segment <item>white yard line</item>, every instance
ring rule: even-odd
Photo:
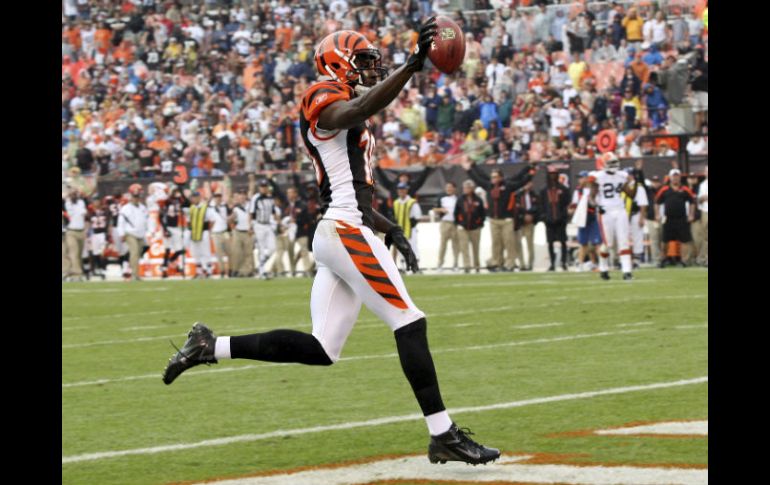
[[[200,441],[122,450],[87,453],[62,457],[62,464],[76,463],[135,455],[150,455],[159,453],[246,442],[251,442],[273,438],[280,438],[315,433],[377,426],[423,419],[422,414],[410,414],[406,415],[382,417],[374,419],[287,430],[278,430],[266,433],[238,435]],[[601,396],[621,394],[705,383],[708,382],[708,376],[696,378],[632,386],[610,388],[594,391],[566,394],[478,406],[455,408],[448,410],[452,414],[473,413],[521,407],[532,405],[591,398]]]
[[[622,328],[628,327],[632,327],[645,326],[652,325],[655,323],[652,321],[642,321],[640,322],[624,323],[618,324],[615,326]]]
[[[552,322],[550,323],[533,324],[517,325],[513,325],[512,328],[517,329],[526,329],[541,328],[562,326],[566,324],[562,322]]]
[[[706,328],[707,329],[708,328],[708,324],[706,323],[704,324],[692,324],[680,325],[673,327],[676,329],[684,330],[685,329]]]
[[[598,337],[618,335],[640,332],[644,329],[631,329],[618,331],[571,335],[549,338],[545,338],[529,340],[513,341],[487,345],[440,349],[433,349],[432,353],[437,354],[461,351],[489,349],[534,344],[557,342]],[[145,379],[160,379],[160,373],[132,376],[63,383],[61,388],[69,388]],[[209,373],[232,372],[282,365],[292,365],[290,364],[268,364],[263,364],[207,369],[189,373],[188,376],[204,375]],[[397,357],[397,353],[381,354],[344,357],[339,361],[365,360]]]

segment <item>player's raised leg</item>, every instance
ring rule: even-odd
[[[314,253],[318,261],[328,267],[343,279],[370,310],[387,323],[394,332],[400,362],[425,418],[431,438],[429,457],[431,462],[462,461],[472,463],[484,463],[497,459],[500,454],[499,450],[485,447],[473,441],[453,423],[444,405],[427,339],[427,324],[424,313],[418,309],[410,298],[400,274],[384,243],[367,226],[355,227],[340,221],[323,220],[318,225],[314,242]]]

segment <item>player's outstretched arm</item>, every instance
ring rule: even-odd
[[[406,63],[366,93],[349,101],[339,101],[329,105],[319,114],[318,125],[321,129],[331,131],[339,129],[348,129],[360,124],[389,105],[398,95],[414,73],[420,71],[437,30],[435,18],[431,18],[421,26],[419,37],[415,50],[410,56]]]

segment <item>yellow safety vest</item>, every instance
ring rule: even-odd
[[[201,241],[205,228],[205,220],[207,208],[207,204],[203,204],[202,206],[190,206],[190,217],[191,237],[192,241]]]
[[[627,215],[631,216],[632,206],[634,201],[633,198],[629,197],[625,192],[621,192],[621,197],[624,203],[624,207],[626,211]]]
[[[403,200],[399,198],[394,201],[393,208],[397,223],[403,230],[405,236],[408,240],[411,236],[412,227],[410,217],[411,210],[416,200],[410,197]]]

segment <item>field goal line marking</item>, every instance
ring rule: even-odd
[[[557,342],[588,338],[627,334],[641,332],[647,329],[628,329],[630,330],[609,331],[586,334],[579,334],[528,340],[519,340],[492,344],[450,348],[441,348],[432,350],[433,354],[472,350],[483,350],[503,347],[518,346],[532,344]],[[141,375],[100,379],[89,381],[79,381],[62,384],[62,388],[80,387],[91,385],[100,385],[115,382],[145,379],[159,379],[161,374],[145,374]],[[228,367],[204,370],[192,373],[189,375],[203,375],[212,373],[231,372],[279,366],[294,365],[290,363],[265,363],[263,364],[255,364],[236,367]],[[364,360],[397,357],[398,353],[387,353],[346,357],[342,357],[340,361]]]
[[[280,438],[328,431],[345,430],[366,427],[378,426],[422,419],[422,414],[414,414],[385,417],[367,420],[304,428],[285,430],[280,430],[259,434],[247,434],[194,442],[115,451],[108,451],[66,456],[62,456],[62,464],[74,463],[135,455],[144,455],[198,448],[209,446],[218,446],[244,442],[250,442],[273,438]],[[472,413],[508,409],[531,405],[590,398],[602,396],[699,384],[708,382],[708,375],[695,378],[642,385],[619,387],[587,392],[566,394],[479,406],[454,408],[447,410],[453,414]]]

